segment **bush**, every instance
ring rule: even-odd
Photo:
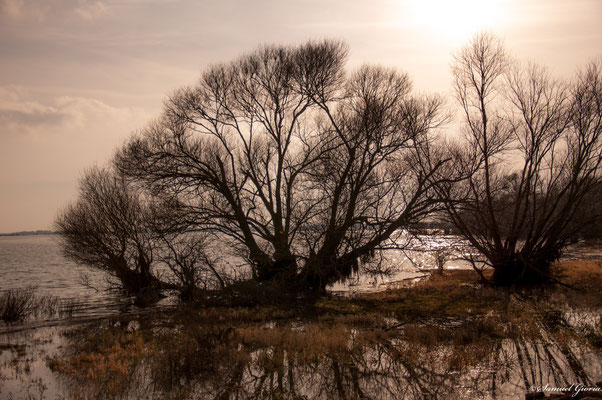
[[[36,287],[29,286],[24,289],[16,290],[18,289],[12,289],[5,292],[0,296],[0,316],[4,322],[12,322],[24,320],[32,311],[35,301],[35,293]]]
[[[51,316],[57,314],[71,316],[77,307],[77,303],[72,300],[65,300],[54,296],[42,295],[36,295],[37,287],[31,285],[20,289],[12,289],[5,291],[0,294],[0,319],[5,322],[9,323],[22,321],[31,315],[37,316],[42,314],[43,315]]]

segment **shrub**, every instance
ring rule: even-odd
[[[32,286],[29,286],[24,289],[13,289],[6,291],[0,295],[0,316],[4,322],[12,322],[24,320],[33,310],[35,299],[35,293],[36,287]]]
[[[38,289],[37,286],[29,285],[24,288],[16,289],[11,289],[0,293],[0,319],[5,322],[9,323],[21,321],[32,315],[36,316],[41,315],[51,316],[57,314],[71,316],[78,306],[74,300],[67,299],[63,299],[53,296],[36,294]]]

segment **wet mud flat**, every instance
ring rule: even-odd
[[[481,285],[473,271],[445,271],[442,276],[435,274],[413,285],[347,297],[331,296],[302,303],[248,307],[203,307],[187,305],[89,320],[27,328],[0,333],[0,398],[27,399],[134,399],[141,398],[192,399],[256,399],[370,398],[409,399],[517,399],[540,387],[564,387],[576,384],[591,388],[602,379],[602,300],[598,293],[602,283],[602,265],[597,262],[574,261],[561,265],[563,280],[568,286],[556,285],[543,288],[502,290]]]

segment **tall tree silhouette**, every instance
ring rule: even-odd
[[[390,69],[366,66],[351,74],[343,72],[348,48],[338,41],[309,42],[297,47],[264,47],[233,62],[214,66],[203,72],[197,85],[176,91],[167,102],[162,116],[126,145],[117,155],[117,164],[123,174],[145,186],[151,193],[174,199],[186,210],[183,214],[189,224],[198,228],[219,233],[229,248],[238,249],[250,263],[255,278],[259,280],[280,280],[290,285],[319,290],[357,270],[359,260],[369,258],[384,241],[395,239],[401,230],[419,221],[437,204],[433,189],[433,174],[444,162],[430,159],[430,143],[435,128],[441,121],[439,98],[412,96],[409,76]]]
[[[601,121],[602,85],[600,63],[592,62],[571,84],[552,79],[546,69],[535,65],[521,66],[512,61],[498,39],[492,35],[480,34],[456,54],[453,69],[457,97],[464,116],[464,136],[458,144],[454,166],[445,171],[454,171],[459,182],[452,184],[453,178],[438,185],[450,219],[465,238],[485,256],[486,264],[494,268],[493,281],[500,285],[541,282],[550,279],[550,264],[559,257],[563,248],[580,227],[571,222],[585,195],[600,185],[600,165],[602,154],[602,125]]]

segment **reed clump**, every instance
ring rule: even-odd
[[[72,299],[63,299],[55,296],[40,294],[37,286],[29,285],[24,288],[7,290],[0,293],[0,319],[7,323],[21,322],[25,320],[29,317],[49,317],[57,315],[62,316],[70,316],[77,310],[78,306],[77,302]]]
[[[35,287],[30,286],[21,290],[12,289],[4,292],[0,296],[0,318],[6,322],[13,322],[23,320],[34,310],[36,301],[35,296]]]

